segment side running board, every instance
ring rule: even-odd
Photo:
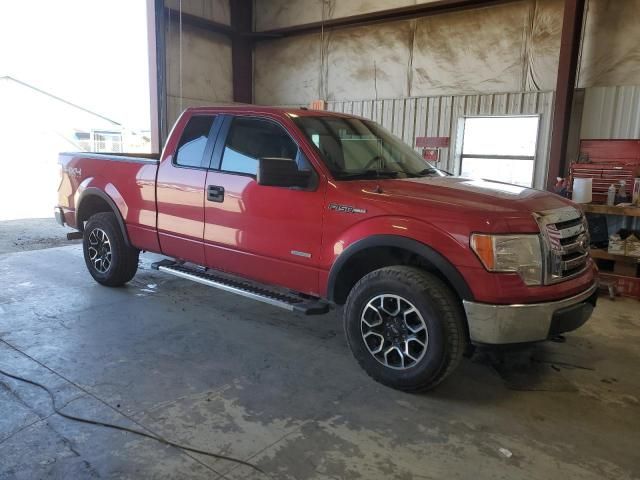
[[[152,264],[152,268],[182,278],[259,301],[291,311],[301,312],[307,315],[318,315],[327,313],[330,309],[330,304],[323,300],[279,290],[260,284],[252,282],[220,272],[205,270],[200,267],[191,266],[166,259]]]

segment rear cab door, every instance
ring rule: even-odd
[[[310,294],[318,294],[320,256],[322,233],[322,221],[325,200],[326,178],[312,162],[312,152],[289,118],[284,114],[234,112],[226,114],[216,144],[206,182],[204,245],[206,264],[244,277]],[[258,185],[257,180],[258,158],[275,157],[295,159],[300,169],[308,169],[313,172],[314,180],[308,189],[299,189]]]
[[[157,207],[157,227],[160,246],[162,253],[169,256],[201,265],[205,265],[205,258],[203,242],[204,220],[204,191],[207,172],[216,138],[223,120],[221,116],[217,114],[186,111],[180,118],[174,128],[174,132],[182,132],[181,135],[171,135],[158,169],[156,185]]]

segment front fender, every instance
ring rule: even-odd
[[[425,258],[449,280],[462,298],[473,298],[470,288],[457,267],[476,266],[477,261],[468,244],[468,233],[461,231],[445,232],[425,221],[403,216],[379,216],[358,222],[343,232],[333,242],[327,242],[324,253],[329,273],[326,280],[326,295],[331,298],[341,269],[351,256],[367,248],[386,246],[404,249]]]

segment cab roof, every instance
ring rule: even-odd
[[[188,107],[184,112],[199,113],[233,112],[254,113],[259,113],[282,114],[290,116],[325,116],[346,117],[353,118],[358,116],[324,110],[314,110],[306,108],[267,106],[248,104],[222,104],[199,107]]]

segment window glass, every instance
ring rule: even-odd
[[[534,161],[487,158],[463,158],[461,172],[461,176],[470,178],[483,179],[488,179],[527,187],[531,186],[533,177]]]
[[[298,159],[298,147],[284,130],[278,125],[272,122],[260,119],[239,117],[233,119],[227,138],[222,161],[221,170],[225,171],[257,175],[259,158],[279,158]]]
[[[465,119],[464,130],[463,154],[494,155],[511,155],[534,156],[536,148],[539,118],[535,116],[512,117],[471,117]]]
[[[514,116],[512,117],[472,117],[464,119],[464,132],[460,174],[465,177],[493,180],[528,187],[532,187],[539,120],[538,116]]]
[[[177,150],[175,164],[190,167],[201,167],[203,156],[213,122],[214,116],[194,116],[189,121],[184,130]]]
[[[333,116],[314,116],[306,115],[293,119],[311,142],[315,145],[322,159],[337,180],[372,178],[403,178],[446,175],[428,163],[413,149],[374,122],[353,118]]]

